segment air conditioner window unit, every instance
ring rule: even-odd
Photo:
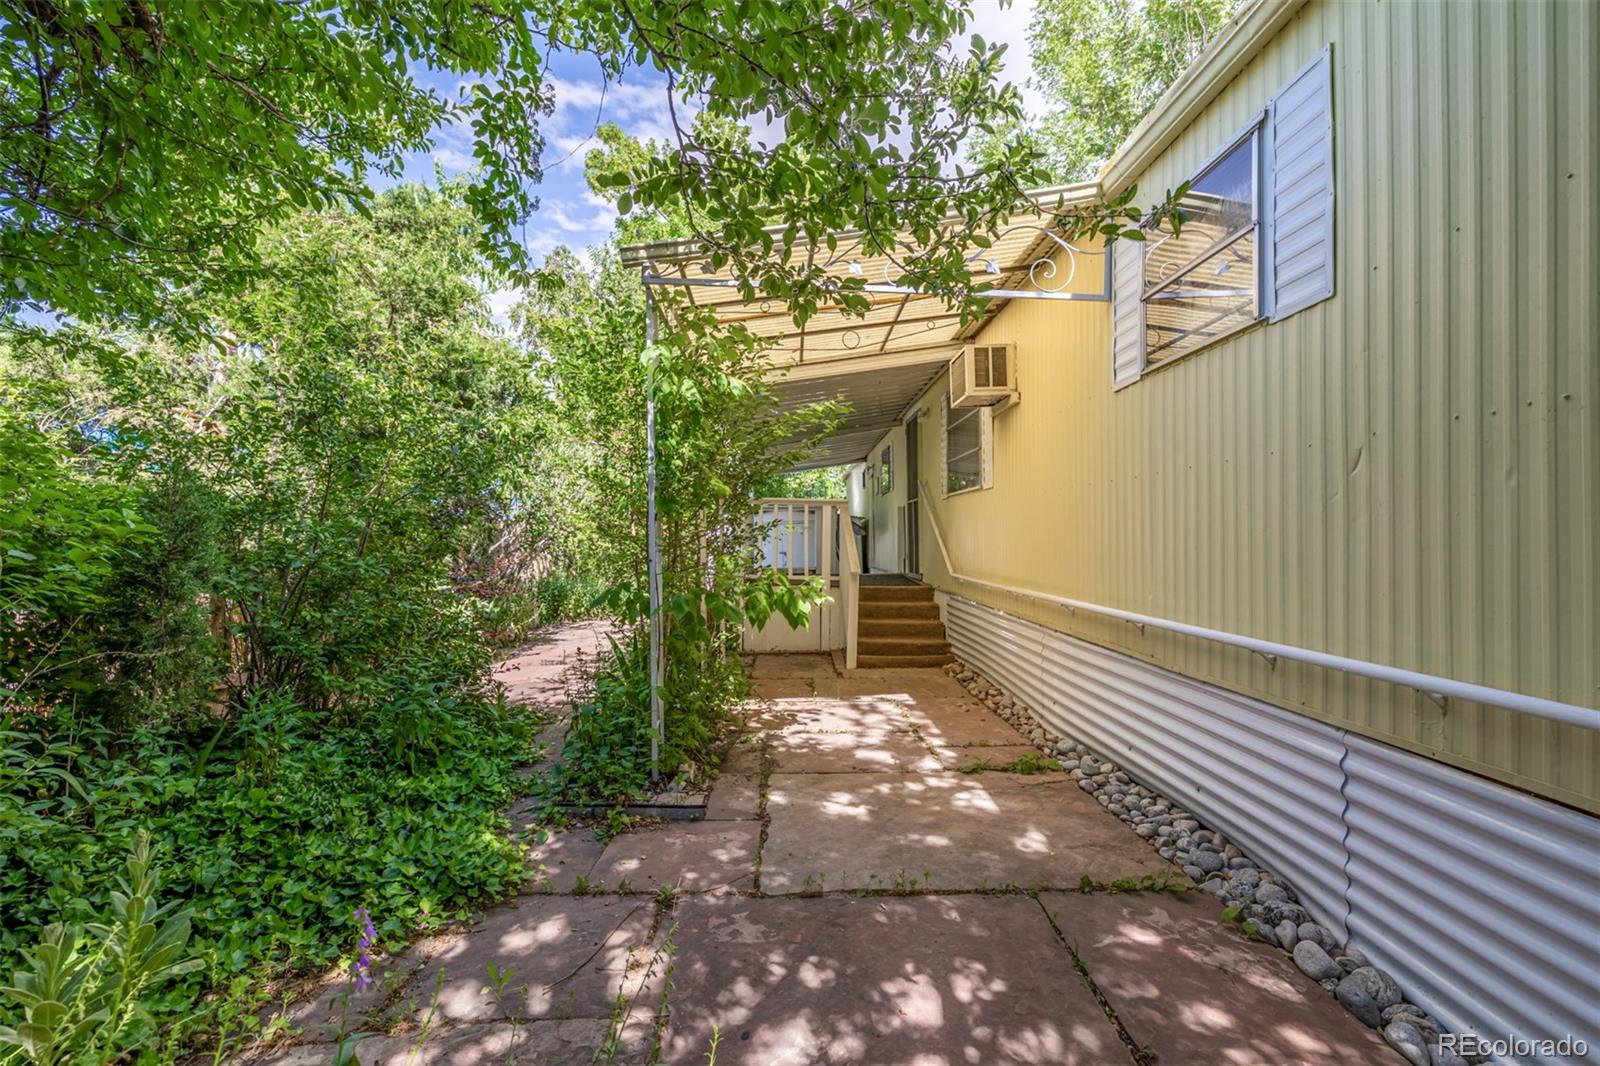
[[[1019,397],[1015,379],[1016,369],[1015,346],[1010,344],[991,344],[987,345],[967,345],[950,363],[950,383],[951,406],[959,408],[980,407],[1014,403]]]

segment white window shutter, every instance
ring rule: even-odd
[[[985,407],[980,412],[980,486],[985,489],[993,487],[993,408]]]
[[[1139,379],[1143,370],[1145,344],[1142,301],[1143,247],[1141,242],[1118,238],[1112,247],[1112,338],[1113,390],[1119,389]]]
[[[1274,96],[1268,110],[1268,155],[1267,192],[1268,247],[1266,285],[1269,317],[1276,321],[1334,295],[1333,230],[1333,142],[1331,54],[1327,48]]]

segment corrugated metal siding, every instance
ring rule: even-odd
[[[1600,1062],[1600,821],[1352,735],[1348,772],[1351,935],[1378,965],[1392,971],[1408,991],[1454,1025],[1476,1024],[1484,1035],[1581,1036],[1590,1044],[1589,1062]]]
[[[954,596],[941,596],[948,633],[958,657],[1025,702],[1047,725],[1126,767],[1135,778],[1194,810],[1295,886],[1308,910],[1396,976],[1407,996],[1456,1028],[1495,1038],[1580,1036],[1590,1045],[1588,1062],[1600,1061],[1600,967],[1600,820],[1213,686],[1202,685],[1145,662]]]
[[[1223,828],[1241,847],[1287,879],[1300,893],[1317,919],[1344,936],[1344,887],[1339,759],[1345,749],[1336,730],[1255,701],[1201,685],[1104,648],[986,608],[959,597],[947,597],[943,606],[949,640],[960,658],[1025,702],[1049,727],[1122,764],[1141,781],[1190,807],[1210,825]]]
[[[1310,3],[1139,182],[1148,191],[1174,186],[1257,112],[1313,56],[1331,43],[1334,66],[1336,289],[1332,299],[1177,361],[1113,393],[1108,305],[1016,301],[1001,310],[980,339],[1017,343],[1023,402],[995,418],[993,489],[933,501],[960,569],[1000,582],[1590,706],[1600,705],[1600,372],[1600,119],[1600,4],[1421,5]],[[1454,701],[1442,710],[1420,694],[1244,652],[951,585],[933,559],[927,576],[941,586],[1192,676],[1590,810],[1600,810],[1600,734]],[[924,480],[938,486],[937,449],[927,450]]]

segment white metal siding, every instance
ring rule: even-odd
[[[1269,110],[1267,137],[1270,251],[1268,258],[1270,313],[1275,321],[1333,295],[1333,173],[1334,169],[1331,64],[1329,52],[1325,50],[1273,97]]]
[[[1591,1045],[1586,1062],[1600,1061],[1600,820],[1351,734],[1348,773],[1351,935],[1377,964],[1393,973],[1409,993],[1456,1027],[1476,1024],[1484,1035],[1581,1036]]]
[[[1142,302],[1142,246],[1137,242],[1120,237],[1113,245],[1112,280],[1112,332],[1113,388],[1121,388],[1139,379],[1143,365],[1144,334]]]
[[[1020,699],[1047,725],[1126,767],[1137,779],[1193,810],[1294,886],[1308,911],[1396,976],[1407,996],[1453,1026],[1491,1038],[1579,1036],[1589,1043],[1589,1062],[1600,1062],[1600,1029],[1593,1006],[1600,993],[1600,819],[1223,689],[1193,681],[1150,663],[941,592],[948,637],[959,658]]]

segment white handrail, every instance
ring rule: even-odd
[[[1125,621],[1141,628],[1151,627],[1242,648],[1267,657],[1270,662],[1280,657],[1414,689],[1434,699],[1455,698],[1497,707],[1587,729],[1600,730],[1600,710],[1400,668],[1221,631],[989,581],[962,574],[953,566],[924,482],[922,486],[923,500],[946,571],[954,580],[1063,607],[1075,612],[1079,610]]]
[[[838,511],[840,526],[839,535],[842,539],[840,558],[841,563],[840,586],[845,602],[842,606],[845,616],[846,635],[845,656],[847,669],[855,669],[857,664],[858,639],[859,597],[861,573],[861,562],[853,525],[847,507],[841,507]]]

